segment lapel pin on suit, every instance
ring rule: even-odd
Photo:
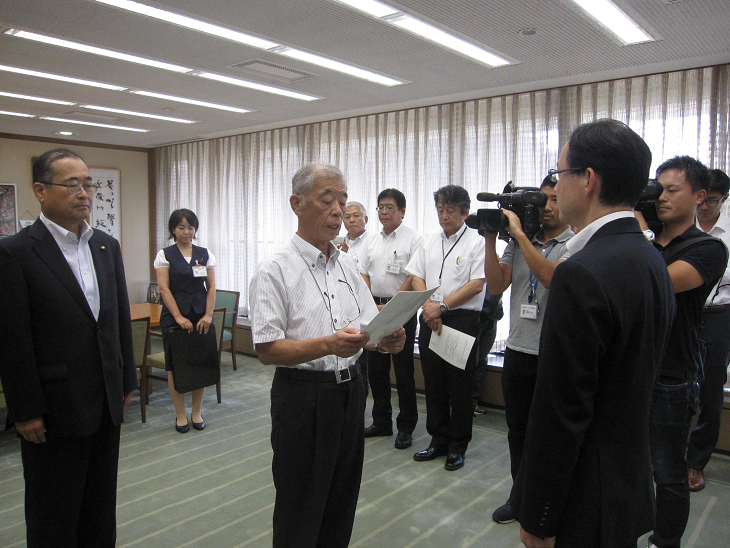
[[[101,246],[101,250],[105,250],[107,248],[105,246]]]

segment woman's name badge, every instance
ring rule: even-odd
[[[393,262],[391,262],[386,265],[386,271],[387,273],[400,274],[401,265],[397,263]]]
[[[538,309],[537,305],[526,304],[522,304],[520,310],[520,318],[536,320],[537,318]]]
[[[207,270],[206,266],[197,264],[192,267],[194,277],[207,277]]]

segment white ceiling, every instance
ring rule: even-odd
[[[626,47],[568,5],[570,0],[384,0],[387,4],[478,43],[519,63],[492,69],[330,0],[139,0],[145,3],[365,68],[409,82],[405,85],[386,87],[278,55],[158,21],[89,0],[0,0],[0,30],[16,28],[302,92],[324,98],[306,102],[0,34],[0,64],[225,104],[255,110],[245,115],[0,71],[0,91],[25,94],[195,120],[200,123],[187,125],[0,96],[1,110],[151,129],[147,134],[0,115],[0,132],[48,138],[61,129],[75,132],[71,140],[141,147],[148,147],[405,108],[730,62],[730,0],[613,0],[660,40]],[[291,83],[242,71],[230,66],[255,59],[314,75]],[[519,30],[533,28],[537,33],[526,37]]]

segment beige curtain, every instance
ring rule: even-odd
[[[653,169],[668,157],[688,153],[714,168],[728,169],[729,76],[728,65],[711,67],[385,113],[158,148],[156,228],[158,247],[168,245],[166,225],[171,210],[184,206],[198,213],[201,225],[197,242],[211,249],[218,259],[217,286],[240,291],[242,310],[247,308],[249,282],[258,262],[288,241],[296,228],[296,220],[288,204],[292,174],[306,162],[318,161],[337,164],[346,176],[350,199],[360,201],[369,209],[371,230],[377,230],[376,196],[384,188],[395,187],[404,192],[408,202],[405,223],[422,233],[438,229],[432,193],[445,184],[463,185],[472,197],[472,211],[483,205],[475,201],[476,192],[499,192],[510,179],[520,186],[537,186],[550,168],[555,167],[560,148],[576,125],[608,116],[626,122],[647,141],[654,155]],[[503,320],[498,339],[506,338],[507,322]]]

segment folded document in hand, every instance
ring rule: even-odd
[[[361,329],[361,332],[366,332],[370,334],[369,344],[378,344],[385,337],[390,335],[405,324],[431,296],[437,288],[420,291],[402,291],[397,293],[368,325]]]

